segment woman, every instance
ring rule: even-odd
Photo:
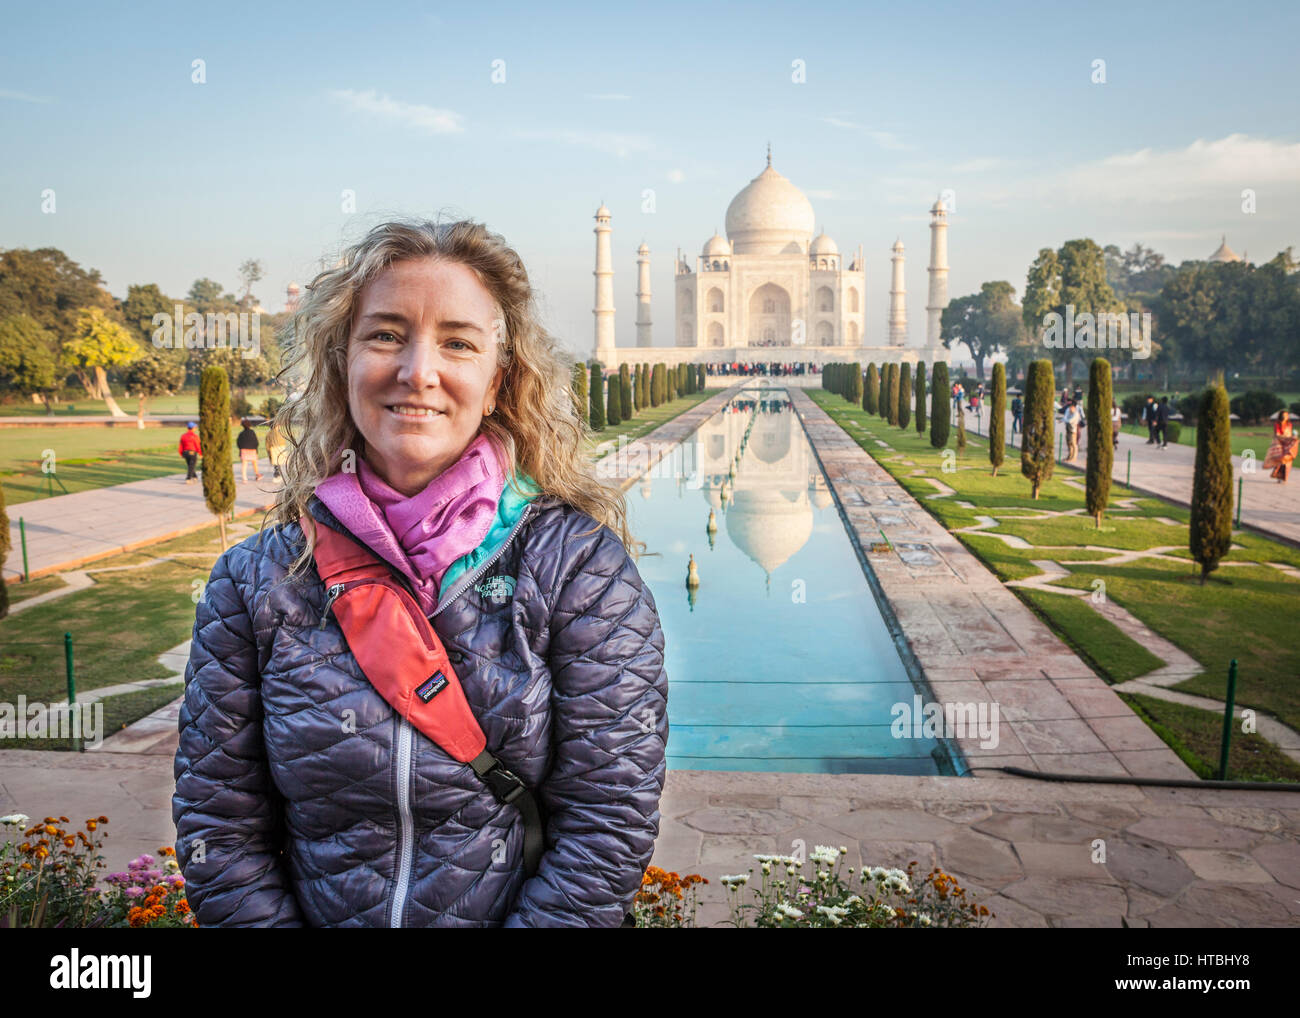
[[[1120,432],[1123,418],[1122,412],[1118,404],[1112,400],[1111,419],[1111,424],[1113,448],[1118,450]]]
[[[557,349],[538,321],[533,290],[518,254],[478,223],[381,224],[314,281],[287,334],[297,337],[288,366],[305,388],[276,415],[289,444],[274,525],[221,555],[197,609],[175,765],[177,853],[200,926],[619,926],[632,905],[658,832],[667,732],[664,641],[653,596],[635,568],[622,495],[595,480]],[[544,850],[531,876],[523,858],[529,828],[523,812],[390,705],[356,661],[316,567],[313,550],[336,539],[329,530],[378,555],[418,602],[443,649],[491,753],[535,795],[544,815]]]
[[[1289,477],[1290,465],[1295,458],[1300,438],[1294,435],[1293,424],[1286,409],[1278,412],[1274,427],[1274,437],[1263,464],[1265,468],[1272,467],[1271,474],[1280,483],[1286,483]]]
[[[236,444],[240,452],[241,476],[241,482],[248,482],[247,470],[250,463],[254,469],[256,482],[261,480],[260,468],[258,455],[259,441],[255,432],[247,419],[241,419],[242,430],[237,437]]]

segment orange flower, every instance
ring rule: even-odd
[[[97,821],[93,820],[88,820],[85,825],[88,830],[93,831],[97,829]]]
[[[101,815],[97,818],[99,823],[105,823],[109,822],[107,816]]]
[[[71,848],[76,845],[76,840],[73,836],[68,836],[63,839],[63,843],[66,847]]]
[[[170,856],[174,856],[176,853],[174,847],[164,847],[159,849],[159,853],[163,855]]]

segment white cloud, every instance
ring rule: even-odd
[[[374,90],[359,91],[343,89],[330,90],[330,97],[343,105],[346,109],[434,133],[455,133],[464,131],[462,114],[421,104],[408,103],[379,94]]]
[[[1163,150],[1148,148],[1112,155],[1040,181],[1038,185],[1074,200],[1096,200],[1151,203],[1169,203],[1211,197],[1230,201],[1244,189],[1273,184],[1288,184],[1294,192],[1300,177],[1300,144],[1238,134],[1232,134],[1211,142],[1200,138],[1183,148]]]
[[[534,140],[552,141],[584,148],[591,148],[624,158],[634,153],[651,151],[655,147],[649,138],[641,135],[571,130],[537,130],[515,131],[517,137]]]
[[[821,117],[822,122],[835,127],[863,132],[882,148],[892,150],[904,150],[908,148],[895,134],[885,131],[876,130],[835,115],[828,115]]]
[[[48,103],[54,101],[47,97],[41,97],[18,91],[5,89],[0,89],[0,99],[10,99],[18,101],[40,104]]]

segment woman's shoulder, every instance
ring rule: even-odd
[[[586,512],[554,497],[544,495],[535,500],[535,509],[525,544],[524,555],[536,573],[548,575],[552,582],[560,582],[580,571],[608,571],[620,569],[631,557],[618,534]]]

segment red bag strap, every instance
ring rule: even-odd
[[[468,704],[461,685],[439,637],[414,600],[370,550],[317,521],[315,555],[318,571],[330,591],[330,603],[348,644],[370,683],[390,705],[456,760],[468,764],[483,752],[487,741]]]
[[[413,598],[369,549],[313,519],[316,535],[314,554],[318,572],[330,591],[325,614],[332,607],[349,647],[372,685],[394,709],[454,759],[470,766],[500,802],[516,806],[524,822],[523,862],[529,877],[537,872],[544,849],[544,833],[540,807],[532,791],[486,749],[486,738],[471,709],[438,634]],[[299,518],[305,533],[305,514]]]

